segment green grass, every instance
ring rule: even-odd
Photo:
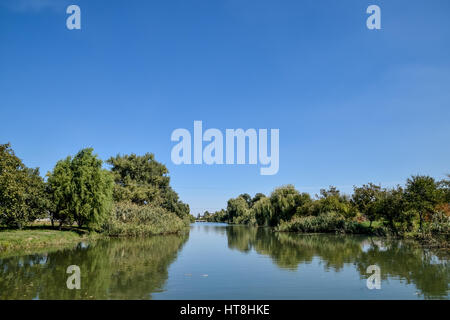
[[[38,225],[34,225],[21,230],[13,230],[2,228],[0,228],[0,252],[3,252],[12,250],[16,251],[21,250],[25,250],[31,248],[35,248],[53,246],[58,246],[76,243],[83,240],[92,240],[99,237],[99,234],[91,233],[84,229],[66,227],[61,230],[51,228],[51,226],[43,224]]]

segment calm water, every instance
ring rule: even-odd
[[[450,270],[448,252],[431,252],[409,243],[361,236],[307,235],[274,233],[267,229],[206,223],[197,223],[192,225],[190,233],[182,236],[161,236],[136,240],[107,240],[89,244],[82,243],[72,248],[38,252],[32,255],[0,257],[0,299],[431,299],[449,299]],[[81,270],[81,290],[69,290],[66,286],[66,268],[70,265],[78,265]],[[370,290],[366,287],[367,267],[374,264],[380,266],[382,281],[380,290]]]

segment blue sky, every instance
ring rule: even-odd
[[[59,160],[85,147],[93,147],[102,159],[121,153],[152,153],[169,168],[173,186],[183,201],[190,204],[192,213],[225,207],[227,199],[242,193],[271,192],[276,186],[293,183],[299,190],[316,194],[320,188],[335,185],[345,192],[351,192],[353,186],[371,181],[388,187],[403,182],[411,174],[429,174],[439,179],[450,171],[450,2],[446,0],[420,1],[307,0],[302,1],[248,0],[166,0],[162,1],[42,0],[1,0],[0,5],[0,143],[11,142],[15,151],[29,167],[40,167],[43,175]],[[169,157],[174,143],[169,140],[173,129],[185,128],[193,132],[193,120],[202,120],[204,128],[218,128],[224,132],[228,128],[278,128],[280,132],[280,168],[277,175],[261,176],[256,165],[174,165]],[[79,4],[82,14],[82,30],[66,29],[66,9],[69,4]],[[366,8],[372,4],[380,5],[382,14],[382,30],[368,30]]]

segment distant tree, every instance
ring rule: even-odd
[[[420,230],[422,230],[424,218],[427,216],[430,216],[434,213],[436,205],[439,204],[440,198],[440,192],[438,189],[438,185],[433,177],[427,176],[423,176],[417,175],[407,179],[406,185],[405,196],[409,208],[414,210],[418,213],[420,221]]]
[[[254,197],[251,200],[250,207],[252,207],[256,202],[265,197],[267,197],[262,193],[256,193]]]
[[[80,227],[85,225],[91,228],[99,225],[110,215],[112,207],[112,200],[113,182],[111,174],[102,168],[102,161],[95,156],[92,148],[87,148],[82,150],[73,158],[69,157],[58,162],[52,172],[48,174],[49,193],[53,204],[52,213],[52,219],[60,220],[60,226],[63,224],[72,224],[75,220]]]
[[[252,199],[250,195],[247,193],[242,193],[244,194],[240,194],[239,197],[243,198],[247,203],[247,206],[250,207],[251,207],[252,203]]]
[[[266,197],[262,197],[257,201],[253,204],[252,209],[257,225],[262,226],[267,226],[270,224],[271,218],[273,215],[273,209],[272,204],[270,198]]]
[[[39,169],[31,169],[26,167],[13,151],[10,144],[0,145],[0,222],[14,228],[22,228],[25,224],[45,215],[46,211],[46,201],[45,186],[43,180],[39,174]]]
[[[373,184],[374,183],[370,183],[361,187],[354,187],[354,192],[352,196],[352,202],[357,208],[370,222],[370,227],[373,221],[377,218],[376,214],[377,212],[376,207],[376,203],[380,196],[381,192],[381,186]]]
[[[404,191],[400,186],[396,186],[398,187],[388,190],[384,190],[380,193],[380,197],[376,202],[376,215],[384,220],[385,223],[393,233],[398,233],[398,229],[395,223],[400,223],[405,222],[405,218],[406,219],[410,220],[411,215],[406,215],[404,214],[407,209],[407,204],[405,200]]]
[[[438,184],[440,189],[442,193],[442,201],[445,203],[450,204],[450,174],[447,174],[447,179],[445,179],[441,180]]]
[[[308,193],[301,193],[298,198],[296,211],[296,215],[301,216],[308,216],[313,215],[313,205],[314,205],[313,201],[311,197]]]
[[[243,197],[239,196],[239,197],[233,199],[233,198],[228,200],[227,205],[227,215],[230,222],[232,222],[237,218],[244,215],[249,208],[248,207],[248,202]]]
[[[287,185],[277,188],[271,193],[270,198],[271,204],[273,209],[271,218],[269,222],[270,225],[273,226],[277,225],[281,220],[288,221],[294,215],[299,204],[301,198],[300,194],[293,185]]]
[[[329,213],[334,212],[342,216],[347,219],[352,218],[356,216],[357,212],[356,208],[352,205],[348,196],[341,194],[339,190],[335,186],[330,186],[329,190],[323,189],[320,190],[320,195],[319,199],[315,201],[313,205],[313,209],[314,215],[318,215],[322,213]]]

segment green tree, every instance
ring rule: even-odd
[[[102,223],[110,216],[112,208],[112,200],[113,182],[111,174],[106,170],[102,168],[102,161],[93,153],[93,148],[87,148],[78,152],[74,158],[69,157],[58,162],[52,172],[48,174],[48,181],[50,197],[53,204],[52,211],[52,219],[59,220],[60,226],[64,224],[72,224],[75,220],[80,227],[85,225],[92,229],[98,226]]]
[[[335,186],[330,186],[329,190],[323,189],[320,190],[320,198],[314,203],[313,207],[314,215],[318,215],[322,213],[329,213],[334,212],[342,216],[347,219],[355,217],[357,213],[355,207],[351,203],[348,196],[341,194],[339,190]]]
[[[408,203],[408,207],[414,210],[418,213],[420,221],[420,230],[422,230],[424,220],[426,216],[431,217],[435,210],[436,205],[440,202],[440,192],[437,184],[433,177],[427,176],[423,176],[417,175],[407,179],[406,186],[405,194],[405,198]]]
[[[450,204],[450,174],[447,174],[447,178],[449,179],[444,179],[439,182],[438,184],[440,189],[442,193],[443,202],[449,204]]]
[[[407,209],[407,207],[404,195],[404,189],[398,186],[390,190],[382,190],[379,198],[376,203],[376,215],[382,218],[390,230],[396,234],[398,233],[398,229],[396,223],[410,222],[411,215],[406,215],[404,214]]]
[[[179,196],[170,186],[170,179],[168,170],[165,165],[156,161],[154,155],[147,152],[144,156],[139,156],[135,154],[127,155],[118,155],[107,160],[114,175],[115,186],[114,189],[114,200],[117,202],[132,202],[139,205],[144,205],[151,204],[156,206],[160,206],[172,212],[176,213],[179,217],[183,217],[189,214],[190,210],[188,205],[179,200]]]
[[[247,210],[249,209],[247,201],[242,197],[238,197],[233,199],[233,198],[228,200],[227,205],[227,215],[230,222],[234,222],[236,218],[245,215]]]
[[[39,174],[39,169],[33,169],[27,168],[15,154],[11,148],[10,144],[0,145],[0,222],[10,227],[18,228],[22,228],[25,224],[45,215],[46,211],[46,201],[45,186],[43,180]]]
[[[251,200],[250,207],[252,207],[255,203],[261,199],[267,197],[262,193],[256,193],[254,197]]]
[[[299,192],[295,188],[293,185],[287,185],[277,188],[271,193],[270,198],[271,204],[273,209],[269,224],[273,226],[277,225],[281,220],[288,221],[294,215],[298,206],[299,206],[301,197]]]
[[[261,197],[258,201],[254,203],[252,208],[253,214],[256,220],[257,225],[263,226],[267,226],[270,224],[270,220],[273,214],[273,209],[272,204],[270,198],[266,197]]]
[[[370,184],[365,184],[361,187],[354,187],[354,192],[352,196],[352,202],[358,209],[370,222],[370,227],[373,221],[377,218],[376,214],[377,212],[376,207],[376,203],[380,196],[381,190],[381,186],[376,185],[372,183],[368,183]]]

